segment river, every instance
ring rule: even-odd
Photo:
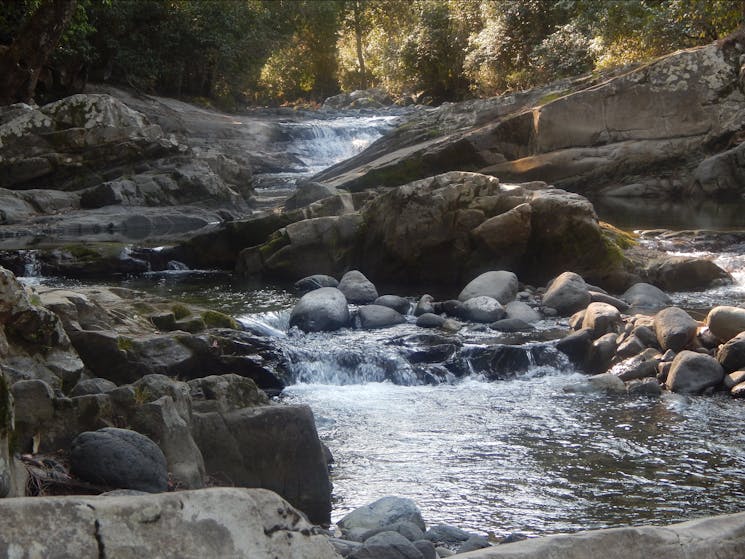
[[[280,286],[265,285],[258,288],[237,284],[226,274],[214,272],[174,271],[127,279],[117,285],[151,291],[160,295],[209,305],[239,317],[249,327],[275,337],[293,365],[296,382],[285,391],[282,401],[308,404],[313,408],[320,436],[333,452],[334,519],[359,506],[389,494],[415,499],[428,523],[446,523],[498,537],[515,531],[531,535],[631,524],[666,522],[743,510],[745,465],[745,405],[726,396],[684,396],[666,393],[660,398],[632,397],[590,393],[566,393],[563,388],[583,378],[546,342],[567,328],[566,321],[543,322],[538,330],[541,340],[504,338],[475,327],[451,335],[467,375],[439,377],[440,384],[426,384],[401,355],[417,330],[411,323],[372,333],[348,330],[332,334],[305,335],[287,331],[288,314],[297,297]],[[390,123],[382,120],[365,128],[348,120],[333,124],[344,133],[330,132],[317,123],[302,127],[293,148],[302,165],[285,175],[261,177],[264,198],[283,194],[301,179],[329,162],[348,156],[379,136]],[[714,250],[719,262],[735,276],[736,284],[708,292],[675,294],[676,304],[701,312],[718,303],[745,302],[745,243],[730,231],[730,237],[658,232],[643,234],[643,241],[678,253],[709,254]],[[501,344],[522,348],[528,363],[497,380],[487,380],[470,356]],[[652,221],[634,223],[633,213],[622,218],[612,215],[616,210],[601,209],[601,217],[629,228],[650,228]],[[732,230],[743,229],[738,213],[725,208]],[[685,206],[678,221],[654,225],[677,229],[687,222]],[[720,209],[714,208],[713,222],[722,227]]]

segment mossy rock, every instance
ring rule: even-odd
[[[240,329],[239,323],[232,317],[226,314],[212,310],[202,312],[201,317],[207,328],[221,328]]]
[[[185,305],[180,303],[176,303],[171,306],[171,311],[176,319],[177,320],[181,320],[192,315],[191,309]]]

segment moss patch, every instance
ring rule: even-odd
[[[117,346],[119,350],[124,351],[128,351],[133,349],[133,343],[131,339],[123,336],[119,336],[117,340]]]
[[[185,318],[191,316],[192,312],[186,305],[180,303],[172,304],[171,310],[173,313],[176,320],[180,320]]]
[[[612,241],[619,249],[628,249],[638,245],[638,235],[620,229],[608,223],[600,221],[599,223],[605,239]]]
[[[202,312],[201,317],[205,324],[209,328],[224,328],[239,329],[239,324],[234,318],[226,314],[212,310]]]

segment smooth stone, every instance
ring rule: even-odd
[[[435,314],[434,302],[434,298],[428,294],[424,294],[417,303],[415,308],[414,315],[418,317],[426,313]]]
[[[554,309],[562,316],[568,316],[582,309],[586,308],[591,301],[591,297],[587,285],[582,277],[575,273],[571,272],[564,272],[552,281],[543,297],[542,301],[543,305]]]
[[[422,530],[426,529],[421,513],[415,502],[410,499],[393,496],[386,496],[371,503],[358,508],[344,516],[337,524],[344,531],[356,528],[363,528],[369,530],[382,527],[404,521],[412,522]]]
[[[745,370],[738,370],[726,375],[723,382],[726,388],[730,389],[737,385],[745,381]]]
[[[359,307],[358,312],[361,328],[366,330],[390,327],[396,325],[401,324],[406,322],[405,318],[395,310],[386,306],[372,304]]]
[[[697,393],[720,384],[724,377],[724,370],[717,360],[710,356],[686,350],[680,352],[673,361],[666,383],[669,389],[674,392],[685,393]]]
[[[457,554],[461,554],[490,547],[491,545],[486,537],[482,536],[476,535],[472,536],[462,544],[458,547]]]
[[[417,317],[416,324],[417,326],[425,328],[437,328],[442,327],[446,319],[438,315],[431,313],[425,313]]]
[[[534,330],[534,326],[518,318],[506,318],[494,322],[489,325],[490,328],[497,331],[506,332],[518,332]]]
[[[441,524],[430,527],[428,531],[425,534],[425,538],[436,543],[455,544],[463,542],[470,538],[473,534],[454,526]]]
[[[527,304],[521,301],[511,301],[504,306],[507,319],[519,319],[530,324],[537,322],[542,319],[540,313]]]
[[[376,299],[373,304],[388,307],[395,310],[402,315],[408,314],[411,308],[411,303],[408,299],[394,295],[383,295]]]
[[[635,284],[628,288],[621,297],[624,300],[635,309],[656,310],[666,307],[672,304],[672,299],[665,293],[657,287],[648,283],[641,282]]]
[[[581,327],[591,329],[593,333],[593,338],[598,338],[609,333],[617,333],[621,328],[621,315],[617,308],[607,303],[599,302],[593,302],[588,305],[584,314]]]
[[[582,329],[566,336],[557,342],[556,348],[568,356],[571,362],[579,366],[584,366],[593,342],[592,333],[591,329]]]
[[[730,306],[717,306],[709,312],[706,319],[709,329],[716,337],[725,342],[734,337],[741,332],[745,331],[745,308]]]
[[[350,316],[346,297],[339,289],[331,287],[324,287],[312,291],[302,296],[291,312],[290,321],[290,326],[296,326],[306,332],[329,331],[337,330],[348,325],[350,320]]]
[[[741,332],[720,346],[716,354],[716,358],[722,366],[726,373],[732,372],[741,368],[745,367],[745,332]]]
[[[658,312],[654,318],[654,328],[656,336],[662,350],[672,349],[674,351],[678,352],[687,347],[694,338],[697,332],[698,324],[687,312],[677,307],[668,307]]]
[[[338,288],[345,296],[348,302],[354,304],[367,304],[371,303],[377,299],[379,295],[375,286],[364,274],[357,270],[353,270],[344,274],[339,283]]]
[[[305,277],[295,282],[294,286],[297,291],[302,294],[324,287],[339,287],[339,281],[334,278],[334,277],[322,274],[318,274]]]
[[[488,323],[497,321],[505,316],[505,310],[497,299],[487,296],[478,296],[468,299],[464,302],[461,308],[461,318],[468,321],[483,323]]]
[[[496,299],[499,303],[503,305],[515,299],[518,288],[518,281],[517,277],[514,273],[507,271],[490,271],[480,275],[467,284],[458,296],[458,300],[464,302],[475,297],[486,296]]]
[[[640,379],[629,382],[627,388],[629,395],[638,396],[651,396],[653,397],[662,395],[662,388],[656,378],[647,378],[645,379]]]
[[[393,531],[381,532],[371,537],[364,542],[362,547],[352,552],[347,559],[423,559],[422,555],[413,543],[397,532]]]

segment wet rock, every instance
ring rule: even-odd
[[[324,287],[338,287],[339,283],[336,279],[331,276],[320,274],[309,276],[295,282],[294,287],[301,295],[310,292],[310,291]]]
[[[629,311],[631,307],[629,304],[622,300],[612,296],[608,295],[607,293],[599,292],[595,290],[590,290],[591,299],[591,303],[600,302],[612,305],[621,312],[625,313]]]
[[[451,299],[444,301],[440,302],[436,302],[434,305],[435,313],[443,313],[451,317],[460,317],[462,309],[463,303],[460,301]]]
[[[716,354],[716,358],[722,366],[726,373],[732,372],[745,366],[745,332],[741,332],[720,346]]]
[[[724,386],[728,389],[730,389],[736,385],[745,382],[745,370],[739,370],[726,375],[723,382]]]
[[[616,334],[610,333],[602,336],[593,342],[590,348],[589,353],[585,367],[585,371],[590,374],[598,374],[607,371],[610,366],[617,349]]]
[[[582,322],[582,328],[587,328],[592,330],[594,339],[609,333],[618,333],[621,328],[621,316],[617,308],[607,303],[597,302],[588,304]]]
[[[490,323],[505,317],[505,311],[499,301],[494,298],[487,296],[478,296],[467,299],[463,304],[460,313],[462,319],[470,321],[484,323]]]
[[[612,370],[613,374],[617,375],[621,380],[626,381],[648,377],[652,377],[656,375],[658,371],[658,366],[662,357],[655,349],[649,348],[642,352],[615,365]]]
[[[441,524],[430,527],[428,531],[425,534],[426,539],[439,544],[453,545],[461,543],[469,539],[473,534],[454,526]]]
[[[635,309],[655,310],[663,308],[672,304],[672,300],[669,296],[656,286],[646,283],[635,283],[620,297]]]
[[[534,326],[518,318],[506,318],[494,322],[489,325],[490,328],[497,331],[506,332],[520,332],[534,330]]]
[[[677,352],[685,348],[693,339],[697,333],[698,324],[688,313],[681,309],[676,307],[669,307],[660,311],[655,315],[654,322],[654,327],[657,339],[663,351],[670,349]]]
[[[572,272],[565,272],[553,280],[543,297],[543,305],[549,307],[554,308],[561,316],[569,316],[574,313],[587,307],[591,300],[591,297],[587,285],[581,276]]]
[[[322,199],[339,194],[339,192],[336,188],[320,184],[316,182],[307,181],[298,185],[294,193],[285,201],[285,210],[291,210],[303,207]]]
[[[54,392],[48,384],[41,380],[34,379],[16,382],[12,386],[10,391],[12,395],[15,419],[16,439],[24,451],[29,439],[38,433],[44,431],[48,424],[54,418]]]
[[[411,308],[411,304],[408,299],[394,295],[384,295],[377,298],[374,302],[375,305],[380,305],[388,307],[403,315],[408,314]]]
[[[390,531],[399,533],[412,543],[418,540],[424,539],[424,532],[419,526],[411,522],[404,521],[367,531],[362,535],[361,540],[366,541],[371,537],[382,532]]]
[[[699,258],[668,256],[650,263],[647,268],[647,275],[652,278],[654,283],[665,290],[674,291],[699,290],[732,281],[731,276],[712,261]]]
[[[388,496],[354,510],[346,515],[337,523],[342,530],[347,531],[360,528],[367,530],[375,529],[400,522],[411,522],[423,530],[427,529],[421,514],[413,500],[392,496]]]
[[[734,337],[741,332],[745,331],[745,309],[739,307],[729,306],[716,306],[708,313],[706,321],[710,330],[716,337],[725,342]]]
[[[373,283],[368,280],[362,273],[356,270],[346,272],[339,283],[338,289],[344,294],[348,302],[354,304],[365,304],[372,303],[378,297],[378,293]]]
[[[646,378],[644,379],[636,380],[629,382],[627,388],[629,395],[636,396],[643,396],[656,397],[661,395],[662,389],[656,378]]]
[[[431,313],[424,313],[417,317],[416,324],[417,326],[425,328],[438,328],[443,326],[445,319],[438,315]]]
[[[507,319],[518,319],[530,324],[539,321],[541,318],[541,314],[527,304],[521,301],[511,301],[504,306]]]
[[[604,373],[592,376],[587,379],[588,384],[597,390],[605,390],[611,392],[616,392],[618,393],[627,391],[625,385],[621,379],[610,373]]]
[[[114,428],[105,428],[94,432],[81,433],[73,442],[70,453],[70,464],[71,472],[80,478],[89,482],[117,488],[133,489],[156,493],[166,491],[168,482],[166,459],[162,452],[154,442],[145,436],[130,430]]]
[[[223,375],[213,375],[188,381],[193,410],[203,413],[217,411],[224,413],[254,406],[267,405],[269,401],[265,393],[258,388],[253,380],[234,374],[227,374]]]
[[[421,553],[423,559],[438,559],[438,555],[433,543],[427,540],[418,540],[413,542],[414,547]]]
[[[579,366],[584,366],[588,357],[593,342],[592,331],[589,329],[583,329],[566,336],[557,342],[556,347],[557,349],[567,355],[572,363]]]
[[[486,537],[482,536],[474,535],[460,545],[457,551],[457,554],[461,554],[476,550],[483,549],[490,547],[491,545]]]
[[[365,330],[389,327],[407,322],[401,314],[395,310],[386,306],[376,305],[362,305],[358,310],[358,314],[361,328]]]
[[[716,359],[710,356],[686,350],[679,353],[673,361],[666,383],[669,389],[674,392],[687,393],[698,393],[710,387],[714,387],[720,384],[724,377],[724,371]]]
[[[348,559],[423,559],[422,555],[416,547],[407,539],[397,532],[388,531],[379,533],[365,541],[362,547],[352,552]]]
[[[737,398],[741,398],[745,397],[745,382],[741,382],[734,386],[730,389],[730,393],[733,397]]]
[[[618,347],[616,354],[618,358],[623,359],[634,356],[643,351],[646,347],[645,345],[636,335],[632,334],[625,339]]]
[[[464,302],[476,297],[487,296],[497,300],[500,304],[504,305],[515,299],[518,287],[518,281],[517,277],[514,273],[506,271],[491,271],[480,275],[467,284],[458,296],[459,301]]]
[[[426,313],[435,314],[434,299],[431,295],[425,294],[424,293],[417,303],[415,308],[414,315],[418,317]]]
[[[306,332],[329,331],[337,330],[348,325],[350,320],[346,296],[338,289],[330,287],[325,287],[310,292],[304,295],[292,310],[290,318],[290,326],[296,326]]]

